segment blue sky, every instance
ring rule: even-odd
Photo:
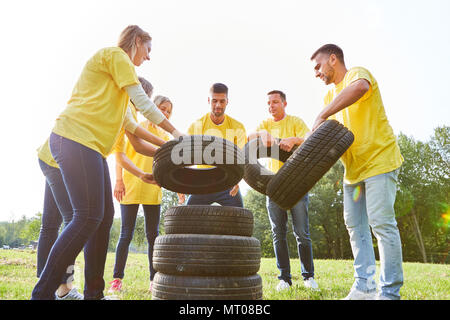
[[[288,113],[302,117],[310,127],[323,104],[323,97],[329,88],[315,78],[309,56],[322,44],[335,43],[343,48],[348,67],[363,66],[369,69],[378,81],[388,117],[395,133],[402,132],[424,141],[431,136],[435,127],[450,124],[450,109],[448,98],[450,67],[450,21],[450,1],[349,1],[264,1],[84,1],[49,1],[16,1],[1,5],[0,22],[2,45],[0,60],[2,75],[0,79],[5,117],[0,130],[4,139],[1,161],[2,173],[0,222],[25,215],[30,217],[42,209],[44,178],[37,163],[36,148],[43,143],[50,133],[54,120],[62,110],[87,59],[100,48],[115,45],[122,29],[129,24],[138,24],[154,38],[151,60],[137,69],[138,74],[150,80],[155,87],[155,93],[169,96],[174,102],[173,123],[182,130],[209,110],[207,102],[209,85],[221,81],[230,87],[228,114],[242,122],[250,133],[262,119],[267,118],[266,93],[275,88],[287,92]],[[111,156],[108,160],[112,172],[114,162]]]

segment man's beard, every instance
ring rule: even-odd
[[[219,111],[213,111],[213,115],[216,117],[220,117],[223,116],[225,111],[223,110]]]
[[[329,68],[328,72],[325,76],[324,74],[324,80],[326,85],[330,85],[328,84],[332,83],[332,79],[333,79],[335,74],[335,70],[330,66],[328,62],[327,63],[327,64]]]

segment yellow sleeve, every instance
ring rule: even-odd
[[[237,129],[236,140],[236,144],[239,148],[243,149],[244,148],[246,143],[247,143],[247,137],[246,133],[245,128],[243,125],[240,125]]]
[[[188,135],[202,135],[203,133],[203,118],[201,118],[192,123],[188,129]]]
[[[124,154],[126,149],[125,136],[125,131],[124,127],[122,127],[119,135],[113,148],[113,153],[118,153],[123,152]]]
[[[131,109],[130,106],[128,106],[123,124],[123,128],[128,131],[134,134],[136,130],[137,127],[139,126],[135,119],[134,114],[133,114]]]
[[[132,85],[140,84],[133,64],[128,56],[124,51],[120,49],[121,50],[112,50],[109,61],[107,61],[107,67],[112,78],[119,88],[123,88]]]
[[[368,70],[364,68],[360,67],[356,67],[349,70],[345,77],[345,82],[346,86],[350,85],[352,83],[357,80],[361,79],[365,79],[366,80],[372,85],[372,78]]]
[[[367,99],[372,93],[372,89],[375,85],[374,80],[368,70],[364,68],[360,67],[356,67],[349,70],[345,77],[345,87],[349,86],[349,85],[358,80],[363,79],[367,80],[370,84],[370,88],[364,95],[360,100],[362,101]]]
[[[267,126],[267,121],[263,121],[257,126],[256,131],[264,131],[262,130],[268,131]]]

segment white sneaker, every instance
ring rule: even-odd
[[[349,294],[344,298],[341,300],[375,300],[376,296],[376,291],[370,293],[366,293],[361,291],[354,288],[352,288]]]
[[[280,281],[276,288],[277,291],[281,291],[286,290],[290,288],[290,284],[287,282],[283,280],[280,280]]]
[[[304,279],[304,284],[306,288],[309,288],[313,290],[319,290],[318,284],[315,282],[314,278],[311,277],[309,278],[305,280]]]
[[[59,297],[55,292],[55,296],[56,300],[83,300],[84,298],[84,296],[78,292],[76,288],[74,287],[65,295],[61,297]]]

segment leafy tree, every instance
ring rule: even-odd
[[[27,221],[23,229],[22,230],[20,235],[22,239],[26,240],[28,243],[32,241],[37,241],[39,237],[41,225],[41,221],[42,213],[38,213],[34,217]]]
[[[425,143],[400,134],[398,139],[402,154],[405,160],[401,168],[399,176],[399,189],[397,194],[396,209],[403,244],[404,260],[416,260],[420,259],[424,262],[428,262],[428,257],[435,261],[431,252],[439,256],[449,251],[449,234],[445,224],[442,224],[442,215],[449,201],[450,188],[449,179],[449,148],[448,144],[450,127],[435,128],[434,135],[429,142]]]
[[[266,205],[266,196],[254,190],[249,190],[244,197],[244,207],[252,212],[254,216],[254,229],[253,236],[259,240],[261,247],[261,253],[263,257],[274,257],[275,255],[273,245],[273,239],[270,222]],[[291,258],[298,258],[298,252],[296,240],[293,234],[291,216],[289,211],[288,213],[288,228],[287,237],[289,254]]]
[[[143,214],[139,214],[136,219],[136,222],[134,234],[132,242],[138,248],[144,248],[147,243],[147,241],[145,229],[145,218]],[[138,212],[143,213],[142,207],[140,205],[140,210]]]
[[[110,235],[109,240],[108,251],[113,252],[115,251],[120,234],[121,223],[121,219],[119,218],[117,218],[113,220],[113,222],[112,226],[110,230]]]
[[[257,238],[260,242],[261,248],[261,253],[263,257],[274,257],[274,253],[272,241],[272,236],[271,227],[266,207],[266,197],[257,191],[250,189],[244,197],[244,207],[252,212],[254,217],[254,226],[253,237]]]

